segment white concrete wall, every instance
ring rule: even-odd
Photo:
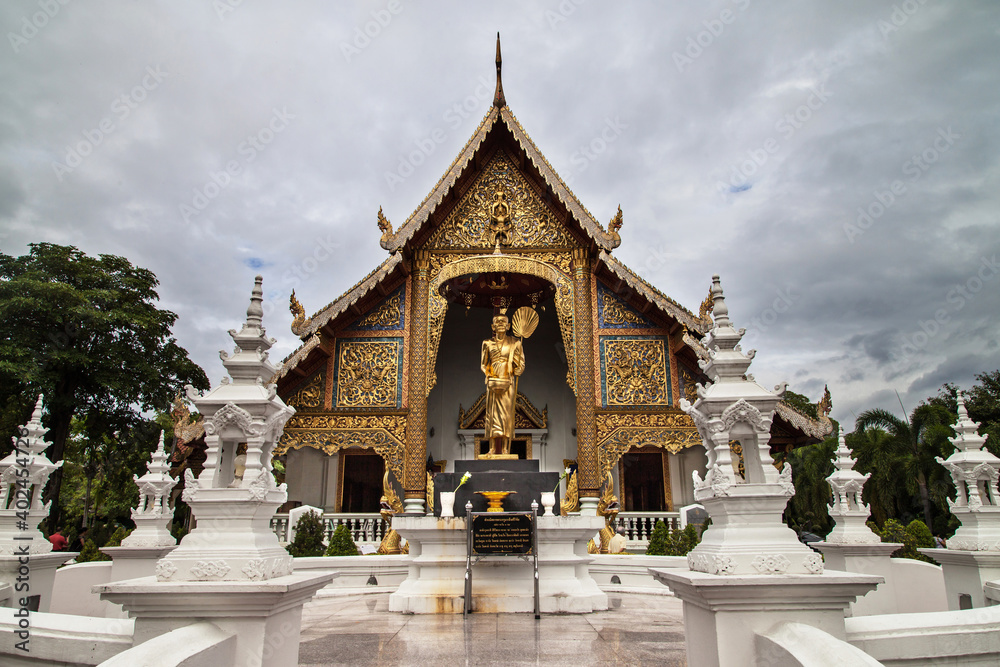
[[[53,613],[95,617],[105,617],[113,607],[118,607],[100,599],[99,595],[92,593],[93,586],[110,582],[113,564],[111,561],[98,561],[70,565],[63,567],[56,571],[52,603],[50,609]]]
[[[144,667],[224,667],[238,664],[236,660],[237,637],[235,633],[223,630],[210,622],[200,622],[177,629],[154,638],[123,652],[103,663],[101,667],[135,667],[140,665]]]
[[[948,664],[973,666],[986,665],[994,666],[1000,664],[1000,607],[989,607],[977,609],[916,614],[900,614],[851,618],[846,619],[847,641],[888,666]]]
[[[130,619],[108,619],[39,612],[31,612],[29,654],[15,648],[15,644],[22,640],[17,636],[18,624],[14,609],[0,609],[0,664],[9,667],[28,665],[35,667],[71,667],[97,665],[130,648],[133,642],[134,621]]]

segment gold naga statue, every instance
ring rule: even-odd
[[[388,530],[382,540],[376,553],[383,555],[394,555],[408,552],[408,544],[400,548],[401,537],[396,530],[391,527],[392,518],[394,514],[403,512],[404,506],[395,492],[390,481],[390,471],[386,469],[383,480],[383,495],[380,500],[380,514],[387,524]]]
[[[609,469],[606,474],[604,491],[599,501],[597,509],[598,514],[605,517],[605,526],[599,531],[600,545],[595,544],[592,539],[588,544],[588,553],[598,553],[605,554],[610,553],[610,543],[615,534],[614,526],[615,520],[620,510],[620,506],[617,498],[613,492],[613,479]]]
[[[481,352],[481,369],[484,374],[487,391],[487,399],[485,415],[485,436],[490,443],[490,457],[510,457],[510,446],[514,433],[518,377],[524,372],[525,362],[522,340],[531,336],[538,324],[538,314],[531,307],[522,307],[515,313],[511,328],[513,336],[507,333],[509,324],[507,316],[502,313],[495,316],[492,323],[493,337],[483,341]]]

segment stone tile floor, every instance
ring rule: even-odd
[[[331,665],[573,665],[647,665],[682,666],[686,665],[681,601],[674,597],[610,592],[611,610],[581,615],[543,615],[537,622],[531,614],[471,614],[466,620],[460,615],[405,615],[388,612],[388,593],[317,598],[304,607],[299,657],[299,667],[325,667]]]

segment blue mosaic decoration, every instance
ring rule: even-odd
[[[336,408],[400,408],[402,403],[403,359],[404,339],[400,337],[337,338],[337,353],[335,367],[334,404]]]
[[[347,329],[351,331],[381,331],[402,330],[405,325],[405,283],[389,295],[380,303],[365,314],[359,317],[357,321]]]
[[[658,328],[657,325],[629,306],[604,284],[598,281],[597,297],[598,313],[598,327],[602,329],[643,329]]]
[[[601,376],[601,401],[603,407],[648,407],[672,405],[669,353],[666,338],[656,336],[600,336],[599,341]]]

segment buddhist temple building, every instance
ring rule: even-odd
[[[697,314],[675,302],[616,259],[612,253],[622,242],[623,210],[601,212],[606,227],[577,198],[532,141],[507,104],[501,82],[498,41],[496,90],[492,106],[454,162],[408,219],[396,228],[378,208],[377,221],[387,258],[349,290],[309,317],[292,293],[293,330],[302,345],[284,361],[276,376],[279,396],[295,410],[274,453],[284,461],[290,501],[324,508],[328,512],[377,512],[386,469],[408,512],[425,512],[429,471],[453,471],[453,461],[478,458],[489,451],[483,432],[487,395],[480,359],[483,341],[491,337],[493,314],[531,307],[538,316],[537,330],[523,340],[525,367],[516,387],[515,431],[510,453],[539,461],[542,472],[574,467],[581,511],[592,513],[609,477],[624,511],[668,511],[693,502],[692,471],[705,471],[706,456],[693,421],[677,407],[680,399],[696,400],[696,384],[707,381],[697,362],[707,354],[699,341],[711,327],[711,300],[706,299]],[[832,432],[828,404],[815,420],[780,402],[771,430],[772,452],[819,441]],[[705,275],[691,277],[709,287],[712,270],[706,266]]]

